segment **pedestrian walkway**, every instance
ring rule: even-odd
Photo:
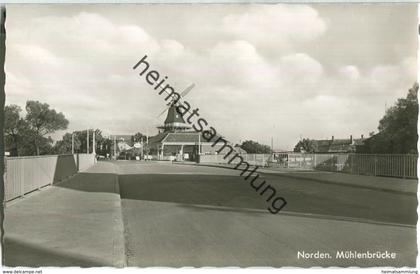
[[[52,186],[7,205],[5,212],[5,265],[10,266],[80,266],[84,267],[99,266],[125,266],[125,260],[121,204],[117,177],[115,173],[115,166],[111,163],[101,162],[82,173],[76,175],[61,184]]]

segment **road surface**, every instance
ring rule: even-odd
[[[260,174],[288,203],[284,210],[273,216],[267,209],[267,202],[240,176],[238,171],[222,168],[150,162],[146,163],[120,161],[111,163],[103,162],[63,183],[49,188],[12,203],[6,210],[6,240],[5,251],[6,265],[70,265],[93,266],[103,265],[126,266],[275,266],[415,266],[417,252],[415,227],[417,200],[415,194],[398,191],[389,191],[349,184],[343,185],[323,181],[324,175],[315,173],[302,178],[278,174]],[[396,259],[370,259],[336,258],[337,253],[342,251],[363,252],[395,252]],[[318,250],[328,258],[298,258],[298,253],[313,257]]]

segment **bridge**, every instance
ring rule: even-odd
[[[299,266],[304,267],[315,266],[415,266],[416,261],[417,181],[404,179],[367,176],[315,171],[298,172],[263,169],[261,176],[282,193],[288,202],[287,206],[275,216],[267,210],[267,204],[239,175],[239,171],[223,167],[163,162],[116,161],[100,161],[90,167],[40,189],[8,202],[5,209],[5,222],[4,257],[6,266],[114,266],[118,267],[133,266]],[[398,255],[394,259],[349,259],[335,258],[338,251],[378,252],[394,252]],[[297,258],[298,252],[314,253],[318,251],[331,254],[331,259],[307,258]]]

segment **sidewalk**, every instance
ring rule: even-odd
[[[260,168],[256,172],[263,174],[303,179],[322,183],[344,185],[342,186],[356,187],[379,190],[382,191],[394,192],[417,195],[417,191],[418,179],[406,179],[390,177],[371,176],[363,175],[357,175],[335,172],[308,170],[280,169]],[[233,169],[235,165],[219,164],[207,164],[203,163],[198,165],[215,167]]]
[[[114,165],[112,163],[100,162],[87,170],[74,176],[60,184],[49,187],[19,200],[7,204],[5,211],[5,238],[4,257],[6,266],[79,266],[83,267],[104,266],[113,266],[122,267],[125,263],[123,229],[120,197],[118,183]]]

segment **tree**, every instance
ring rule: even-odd
[[[31,129],[25,119],[20,117],[21,108],[16,105],[9,105],[5,107],[5,130],[4,128],[6,148],[10,151],[11,156],[33,155],[35,154],[35,150],[33,145],[33,141],[35,138],[36,133]],[[51,148],[52,139],[43,137],[39,139],[40,147],[42,147],[42,153],[48,153]]]
[[[113,140],[112,140],[108,138],[102,138],[99,149],[97,149],[97,154],[101,155],[105,157],[106,157],[112,154],[113,144]]]
[[[37,136],[35,132],[28,127],[25,127],[21,135],[21,141],[19,146],[18,155],[20,156],[35,155],[37,154],[36,148],[34,145],[34,141],[36,137],[38,140],[39,153],[40,155],[44,155],[53,153],[52,147],[53,141],[51,137],[41,137]]]
[[[40,148],[42,144],[42,138],[46,135],[54,132],[58,130],[63,130],[67,128],[69,122],[61,112],[57,113],[54,109],[50,109],[48,104],[35,101],[27,101],[26,106],[27,115],[26,116],[26,120],[28,124],[30,129],[35,133],[33,143],[36,149],[36,154],[40,156]]]
[[[87,143],[87,136],[86,130],[82,131],[75,131],[73,132],[74,136],[74,139],[77,140],[80,145],[76,147],[75,148],[75,153],[86,153],[87,147],[86,143]],[[89,138],[89,143],[91,143],[91,138]]]
[[[134,144],[137,143],[142,143],[143,147],[133,147],[135,148],[131,151],[132,157],[137,156],[143,156],[143,154],[147,154],[151,151],[150,150],[147,145],[146,140],[147,136],[141,133],[142,132],[136,132],[131,138],[131,139]],[[143,144],[142,142],[143,140]]]
[[[54,146],[53,150],[55,154],[67,154],[72,153],[72,134],[70,133],[65,133],[62,138],[62,140],[57,141]],[[77,151],[80,149],[81,144],[78,138],[74,138],[74,150]]]
[[[258,154],[268,154],[272,152],[270,147],[267,145],[260,144],[257,142],[251,140],[247,140],[242,143],[240,147],[246,151],[247,153]]]
[[[294,152],[315,153],[315,144],[312,140],[303,138],[303,139],[298,142],[294,148]]]
[[[26,122],[20,117],[21,108],[16,105],[9,105],[4,107],[4,131],[6,144],[6,148],[11,151],[11,156],[19,156],[19,146],[22,141],[23,136],[23,132],[26,126]]]
[[[94,130],[95,134],[95,146],[96,154],[106,156],[107,153],[110,153],[109,139],[103,137],[102,132],[100,129],[96,129]],[[90,142],[93,142],[93,138],[90,138]]]
[[[89,153],[93,151],[93,131],[95,132],[95,148],[96,154],[106,156],[107,153],[110,153],[112,141],[102,136],[102,131],[99,129],[94,129],[96,130],[89,130]],[[75,153],[87,153],[87,134],[86,129],[82,131],[73,131],[75,143]],[[70,140],[70,152],[71,150],[71,139]],[[71,133],[70,136],[71,137]]]
[[[142,139],[143,141],[146,137],[146,136],[139,132],[138,132],[132,136],[132,140],[134,143],[141,142]]]
[[[387,110],[383,118],[379,121],[379,125],[378,127],[379,133],[366,140],[363,151],[369,153],[399,153],[403,154],[408,153],[417,153],[417,141],[418,137],[417,132],[418,106],[418,101],[417,97],[419,86],[416,82],[411,89],[409,89],[408,94],[405,98],[401,98],[397,100],[396,104]]]

